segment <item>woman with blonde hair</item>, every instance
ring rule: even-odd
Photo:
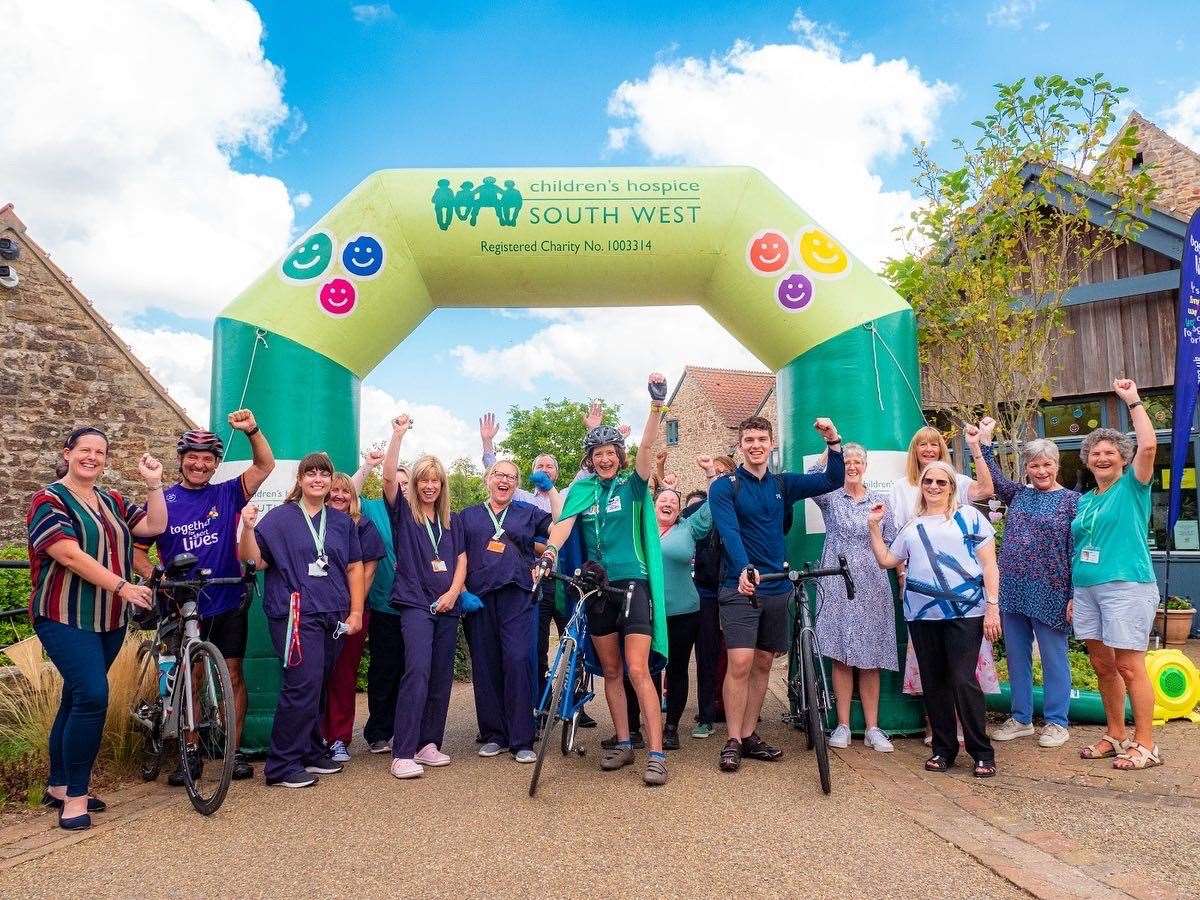
[[[450,513],[448,476],[439,459],[425,455],[412,466],[408,490],[402,494],[395,479],[384,481],[384,492],[390,513],[397,561],[391,603],[400,615],[404,646],[405,666],[398,693],[393,737],[391,774],[400,779],[422,776],[425,766],[439,767],[450,764],[450,757],[441,750],[453,677],[453,667],[460,609],[458,601],[466,580],[466,545],[459,517]],[[395,472],[401,443],[412,421],[406,414],[395,418],[383,465],[384,472]]]
[[[887,505],[898,532],[914,517],[921,495],[919,480],[923,468],[936,460],[950,465],[950,454],[945,439],[937,428],[928,425],[919,429],[912,437],[908,450],[905,475],[893,482]],[[971,424],[963,430],[974,465],[977,479],[954,471],[956,504],[964,506],[993,497],[994,489],[991,474],[982,454],[978,428]],[[983,640],[978,657],[976,675],[985,693],[999,693],[1000,688],[991,643]],[[911,640],[907,650],[902,692],[919,696],[922,692],[922,680]],[[902,568],[900,574],[902,589],[904,574]]]
[[[340,633],[356,634],[361,628],[365,594],[358,529],[349,515],[326,504],[335,470],[329,457],[322,452],[307,454],[298,465],[296,482],[283,504],[268,511],[259,522],[257,506],[244,507],[238,557],[266,570],[263,606],[274,648],[283,662],[282,681],[264,773],[267,784],[295,788],[309,787],[317,782],[316,775],[339,773],[343,765],[330,759],[320,735],[321,694],[336,658]]]
[[[357,675],[367,636],[371,610],[363,608],[363,628],[344,640],[325,689],[325,707],[322,719],[322,735],[329,746],[331,758],[339,764],[350,761],[348,749],[353,732]],[[341,472],[334,474],[327,502],[330,508],[346,513],[356,523],[362,555],[364,590],[369,593],[381,559],[386,559],[387,553],[383,537],[371,519],[363,515],[357,490],[351,477]]]
[[[924,702],[932,730],[932,754],[924,766],[929,771],[947,771],[953,764],[959,748],[955,726],[956,713],[962,728],[967,751],[974,759],[975,777],[993,777],[996,773],[993,749],[987,735],[984,696],[974,672],[979,647],[984,637],[994,641],[1001,633],[998,599],[999,581],[993,529],[988,519],[972,506],[959,504],[953,467],[937,459],[923,468],[915,515],[898,533],[890,548],[885,544],[882,529],[887,510],[883,503],[874,503],[867,515],[872,552],[881,567],[907,566],[904,595],[904,612],[924,683]]]

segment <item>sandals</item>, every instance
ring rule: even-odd
[[[1156,744],[1153,748],[1148,748],[1144,745],[1136,741],[1131,741],[1122,753],[1117,754],[1112,765],[1114,769],[1123,771],[1140,770],[1163,765],[1159,749]]]
[[[1080,758],[1087,760],[1093,760],[1117,757],[1135,742],[1128,740],[1119,740],[1106,733],[1102,738],[1090,745],[1081,748],[1079,752]],[[1100,747],[1106,742],[1110,748],[1101,752]]]
[[[989,778],[994,777],[997,773],[997,768],[994,761],[988,762],[980,761],[976,761],[973,770],[974,777],[979,778]]]
[[[924,764],[925,771],[933,772],[945,772],[953,765],[945,757],[935,754],[927,759]]]

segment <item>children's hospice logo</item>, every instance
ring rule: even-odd
[[[280,264],[280,274],[287,282],[303,284],[327,274],[338,257],[336,250],[339,241],[328,231],[319,230],[311,233],[293,247]],[[341,266],[350,279],[362,280],[374,278],[385,268],[386,252],[384,245],[376,236],[364,232],[345,243],[340,256]],[[336,318],[343,318],[353,313],[362,298],[353,281],[340,277],[333,277],[322,282],[317,292],[317,306],[325,313]]]
[[[456,221],[466,222],[473,227],[477,225],[481,211],[488,209],[494,211],[498,225],[515,227],[524,202],[523,196],[513,180],[506,180],[499,186],[495,177],[488,176],[477,186],[471,180],[463,180],[456,191],[448,178],[439,179],[431,199],[437,226],[445,232]]]
[[[780,307],[789,312],[799,312],[809,307],[815,299],[817,291],[815,280],[830,280],[844,278],[851,271],[851,259],[844,249],[826,233],[813,225],[801,230],[791,246],[781,229],[772,228],[759,230],[752,235],[747,245],[746,265],[754,274],[773,278],[783,276],[776,284],[774,296]],[[796,266],[802,271],[787,271]]]

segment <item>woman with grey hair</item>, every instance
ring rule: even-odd
[[[855,600],[849,601],[843,581],[826,578],[818,587],[817,640],[822,654],[831,659],[838,723],[829,740],[832,747],[845,748],[851,743],[850,710],[854,686],[854,669],[859,670],[858,687],[865,721],[864,744],[879,752],[892,752],[894,746],[878,725],[880,669],[898,670],[895,617],[892,592],[886,571],[878,565],[872,552],[866,513],[873,504],[886,502],[887,494],[869,490],[863,480],[867,466],[867,450],[858,443],[846,443],[843,449],[845,480],[843,488],[812,498],[823,515],[826,535],[820,567],[836,567],[839,555],[846,556],[856,589]],[[881,529],[884,541],[890,544],[896,532],[890,512],[882,520]],[[810,473],[825,470],[825,456],[809,469]]]
[[[1073,526],[1073,623],[1076,636],[1085,642],[1098,679],[1108,726],[1104,737],[1080,751],[1084,759],[1114,758],[1113,767],[1122,771],[1162,765],[1153,734],[1154,693],[1145,665],[1145,654],[1158,600],[1158,590],[1149,555],[1147,535],[1151,509],[1151,488],[1157,444],[1156,434],[1132,380],[1114,380],[1115,393],[1127,404],[1136,436],[1136,448],[1126,435],[1108,427],[1094,430],[1084,440],[1079,454],[1098,484],[1080,498]],[[1128,691],[1134,717],[1134,738],[1127,741],[1123,701]]]
[[[1007,741],[1034,734],[1032,691],[1032,646],[1036,636],[1044,674],[1044,726],[1038,739],[1041,747],[1061,747],[1069,738],[1067,727],[1071,681],[1068,651],[1071,600],[1072,528],[1080,495],[1058,483],[1059,451],[1053,442],[1042,438],[1024,444],[1026,485],[1006,478],[992,448],[996,420],[985,418],[978,424],[984,460],[990,471],[996,495],[1007,507],[1004,536],[998,559],[1000,578],[1000,611],[1007,652],[1012,701],[1010,717],[990,734],[994,740]]]

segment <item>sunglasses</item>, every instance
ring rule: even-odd
[[[945,487],[949,485],[949,481],[944,479],[923,478],[921,482],[923,486],[940,486]]]

